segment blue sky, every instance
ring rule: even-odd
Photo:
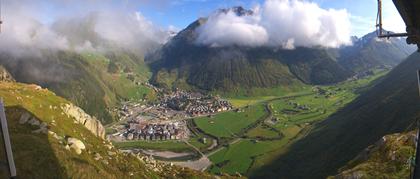
[[[252,8],[259,4],[263,4],[266,0],[42,0],[38,1],[28,0],[3,0],[4,10],[16,11],[16,6],[11,5],[18,4],[25,7],[17,6],[26,10],[37,10],[32,14],[45,23],[53,23],[57,17],[77,14],[81,14],[104,9],[115,11],[138,11],[152,23],[165,29],[171,26],[182,29],[198,18],[207,16],[212,12],[219,8],[226,8],[234,6],[242,6],[246,8]],[[350,15],[350,19],[352,26],[351,35],[361,36],[375,30],[375,24],[377,9],[377,0],[302,0],[314,2],[324,9],[346,9]],[[405,26],[400,17],[391,0],[383,0],[384,18],[384,27],[388,30],[397,32],[401,32],[405,30]]]
[[[251,8],[258,4],[263,4],[265,0],[174,0],[164,5],[160,4],[159,5],[148,3],[140,4],[138,9],[144,16],[157,25],[166,28],[170,26],[174,26],[180,29],[184,28],[199,17],[207,16],[216,9],[237,6],[242,6],[247,8]],[[334,9],[346,9],[351,15],[352,31],[352,35],[361,36],[375,30],[375,24],[377,9],[377,0],[310,0],[325,9],[333,8]],[[392,0],[384,0],[384,27],[393,31],[401,31],[405,29],[405,27],[396,10],[392,3]]]

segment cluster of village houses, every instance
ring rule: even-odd
[[[147,123],[133,120],[128,122],[126,126],[126,130],[123,134],[126,140],[171,140],[184,139],[188,137],[188,133],[186,129],[186,124],[180,124],[183,122],[163,123]]]
[[[186,112],[194,116],[199,115],[211,114],[212,113],[225,111],[230,110],[233,108],[231,104],[228,101],[224,100],[218,100],[211,102],[193,101],[193,103],[191,105],[187,106]]]
[[[288,105],[294,106],[292,107],[299,110],[310,110],[311,108],[307,105],[299,105],[301,104],[294,102],[290,101],[289,100]]]
[[[209,114],[222,111],[231,110],[233,107],[228,101],[219,99],[218,97],[208,96],[204,96],[199,93],[192,93],[181,91],[177,91],[172,94],[165,96],[162,101],[163,105],[175,110],[184,110],[189,114],[193,116]]]
[[[113,138],[120,140],[177,140],[190,138],[189,137],[190,132],[184,119],[190,117],[200,115],[205,115],[232,109],[232,105],[227,101],[210,95],[203,95],[200,93],[192,93],[178,90],[169,94],[164,94],[160,99],[158,103],[152,104],[141,104],[127,103],[117,110],[121,120],[126,120],[125,124],[121,125],[117,133],[112,135]]]

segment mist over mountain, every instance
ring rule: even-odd
[[[216,90],[221,89],[229,91],[233,91],[239,88],[248,89],[256,87],[269,88],[279,86],[292,86],[296,84],[330,84],[343,81],[358,73],[367,71],[376,68],[389,68],[395,66],[414,51],[416,47],[406,45],[404,38],[392,39],[378,39],[373,32],[359,39],[354,37],[349,44],[344,40],[334,39],[342,44],[332,45],[326,39],[322,40],[299,33],[307,38],[305,44],[295,43],[284,46],[285,41],[276,38],[281,36],[266,37],[280,43],[273,43],[264,40],[265,36],[260,34],[253,36],[253,32],[259,28],[247,28],[251,21],[256,21],[260,20],[261,9],[247,10],[241,7],[234,7],[229,9],[222,9],[217,11],[209,17],[199,19],[180,32],[154,54],[147,57],[146,61],[152,62],[154,73],[152,80],[155,84],[165,87],[186,87],[190,86],[206,90]],[[292,10],[301,5],[305,7],[310,5],[291,1],[278,7],[286,6]],[[288,33],[288,28],[280,28],[275,32]],[[214,22],[220,19],[226,20],[235,19],[231,22]],[[289,34],[290,39],[299,39],[300,37]],[[346,33],[338,33],[340,38],[346,37]],[[263,8],[276,7],[275,3]],[[301,28],[309,29],[305,27],[295,27],[296,31]],[[218,26],[228,28],[223,31]],[[245,34],[241,34],[243,29],[247,29]],[[295,26],[284,24],[284,27]]]
[[[5,20],[0,37],[0,63],[20,82],[37,84],[50,89],[59,95],[68,99],[105,123],[110,122],[115,118],[109,110],[121,100],[140,96],[144,94],[137,84],[145,81],[149,78],[149,71],[143,60],[144,54],[154,51],[169,39],[169,32],[156,26],[148,20],[139,12],[134,10],[124,11],[116,7],[109,8],[97,2],[87,2],[85,7],[77,7],[70,13],[65,14],[46,23],[38,14],[44,9],[31,1],[23,2],[8,1],[3,4],[7,8],[3,11]],[[75,5],[85,2],[79,1],[67,2],[49,1],[57,7]],[[115,72],[108,72],[108,64],[118,67]],[[135,95],[127,94],[127,91],[136,89],[140,91]],[[135,73],[128,80],[128,73]],[[28,6],[24,4],[31,4],[34,6]]]
[[[341,81],[351,76],[351,71],[345,69],[338,64],[333,57],[328,54],[327,48],[319,47],[310,48],[304,47],[299,47],[294,50],[268,47],[251,47],[234,45],[222,47],[197,45],[196,40],[199,35],[198,28],[207,23],[207,19],[202,18],[196,21],[180,32],[166,44],[156,53],[146,58],[147,61],[153,61],[152,67],[155,71],[152,81],[156,84],[167,87],[180,86],[187,84],[203,89],[208,90],[218,89],[231,90],[242,88],[265,87],[272,87],[280,85],[288,86],[294,83],[325,84]],[[168,78],[176,80],[168,82]]]
[[[315,3],[303,1],[289,0],[285,1],[267,0],[261,6],[257,6],[251,10],[246,10],[241,7],[236,7],[228,9],[224,9],[216,11],[209,16],[206,23],[196,29],[197,37],[195,40],[197,44],[212,46],[227,46],[234,45],[254,47],[264,46],[277,47],[292,49],[297,46],[310,47],[319,45],[326,47],[337,47],[351,44],[350,37],[350,24],[349,15],[346,10],[322,9]]]

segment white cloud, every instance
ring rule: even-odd
[[[3,8],[4,22],[0,36],[0,51],[5,51],[17,55],[32,54],[42,49],[59,50],[91,51],[93,50],[102,51],[106,49],[115,47],[119,49],[131,50],[134,52],[142,54],[147,52],[158,45],[166,41],[168,34],[163,30],[157,27],[151,22],[146,19],[140,12],[132,11],[124,11],[116,9],[104,8],[99,7],[96,11],[80,12],[76,8],[72,14],[65,14],[65,17],[56,18],[51,22],[47,24],[42,23],[42,15],[44,11],[39,11],[46,8],[43,5],[31,6],[26,5],[31,1],[21,0],[23,1],[6,1]],[[65,1],[51,0],[51,4],[60,4],[53,7],[60,7],[65,5],[70,2]],[[91,7],[94,1],[89,1]],[[76,3],[82,1],[73,1]]]
[[[210,16],[205,24],[198,29],[199,35],[197,39],[200,43],[207,44],[213,46],[241,45],[252,46],[259,46],[268,43],[268,35],[266,29],[259,24],[260,20],[258,16],[245,16],[241,17],[237,16],[234,12],[230,11],[226,13],[216,13]]]
[[[216,12],[210,16],[205,24],[197,29],[198,34],[197,43],[206,45],[217,46],[237,45],[252,46],[270,46],[288,48],[293,48],[296,46],[316,46],[335,47],[352,43],[350,37],[351,29],[349,13],[345,10],[323,9],[314,3],[296,0],[268,0],[260,7],[254,7],[254,14],[250,15],[238,16],[233,12],[224,13]]]

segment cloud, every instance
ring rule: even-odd
[[[342,45],[346,45],[351,44],[350,36],[351,32],[350,15],[346,10],[322,9],[315,3],[296,0],[266,0],[262,6],[258,6],[253,9],[254,13],[250,14],[239,15],[231,9],[227,13],[218,11],[210,15],[206,23],[197,29],[198,36],[196,42],[203,45],[218,46],[238,45],[249,46],[265,46],[289,48],[293,48],[297,46],[304,46],[308,47],[313,46],[338,47]]]
[[[37,53],[44,49],[55,50],[96,51],[103,51],[109,49],[119,49],[130,50],[134,52],[142,54],[147,53],[166,41],[169,36],[164,29],[159,28],[145,18],[141,13],[134,10],[130,7],[125,9],[126,4],[122,3],[115,7],[110,6],[116,1],[107,0],[103,1],[96,1],[90,0],[86,1],[86,6],[82,6],[85,1],[67,1],[51,0],[40,3],[33,3],[32,1],[22,0],[12,1],[10,0],[3,3],[3,12],[4,22],[0,36],[0,51],[6,52],[16,55],[25,55]],[[52,19],[45,18],[45,14],[53,15]],[[57,12],[62,8],[72,12]],[[144,1],[147,4],[152,2]],[[51,9],[58,9],[53,12]]]
[[[210,16],[205,24],[198,29],[199,35],[197,41],[203,44],[214,46],[243,45],[250,46],[260,46],[268,42],[268,35],[266,29],[259,24],[260,20],[258,16],[237,16],[234,11],[230,11],[226,13],[216,13]]]
[[[91,47],[98,50],[105,50],[109,48],[113,49],[118,48],[129,49],[135,51],[147,52],[153,49],[157,44],[163,44],[169,36],[166,31],[155,26],[149,21],[139,12],[133,12],[131,13],[103,11],[104,12],[93,12],[85,16],[58,19],[52,26],[55,32],[68,38],[73,47],[84,50],[85,49],[89,50]],[[84,46],[88,48],[81,48]]]

